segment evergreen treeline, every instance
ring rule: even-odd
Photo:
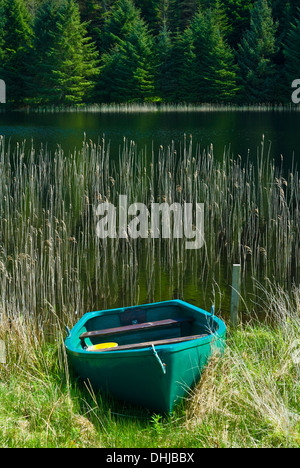
[[[7,88],[7,100],[11,106],[38,105],[45,104],[64,105],[93,102],[180,102],[241,102],[246,103],[290,101],[292,81],[300,77],[300,0],[74,0],[0,0],[0,78],[5,80]]]

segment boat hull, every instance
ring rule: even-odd
[[[219,333],[193,340],[174,344],[123,351],[114,351],[102,353],[93,353],[85,352],[77,348],[72,348],[72,333],[66,340],[67,351],[71,364],[78,375],[85,381],[89,381],[93,388],[108,392],[119,399],[148,408],[154,411],[167,413],[172,412],[173,408],[181,399],[186,397],[193,386],[199,379],[203,370],[213,352],[224,352],[226,329],[224,325]]]

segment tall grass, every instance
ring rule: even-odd
[[[289,293],[279,287],[272,286],[266,289],[261,285],[257,285],[265,299],[264,304],[269,316],[274,317],[271,325],[268,320],[262,322],[253,317],[251,322],[230,331],[224,356],[214,356],[208,365],[200,382],[170,417],[166,417],[124,404],[102,394],[95,394],[90,387],[77,386],[76,381],[69,373],[63,345],[63,336],[57,315],[55,339],[51,345],[42,327],[37,328],[33,320],[18,319],[2,321],[0,325],[0,339],[5,341],[7,352],[7,365],[0,364],[0,447],[49,447],[166,448],[221,447],[298,447],[300,442],[299,367],[300,292],[298,287]]]
[[[289,294],[280,287],[273,286],[267,290],[260,285],[261,294],[265,297],[265,308],[274,321],[272,326],[254,319],[230,335],[224,359],[213,359],[208,366],[197,388],[191,393],[189,405],[186,416],[186,423],[189,430],[199,431],[199,443],[205,445],[227,447],[298,447],[300,442],[300,417],[299,406],[300,386],[299,381],[300,363],[299,359],[300,351],[299,331],[300,327],[300,289],[296,288]]]
[[[289,112],[293,111],[297,112],[300,110],[299,106],[292,103],[286,104],[263,103],[259,104],[229,104],[195,103],[142,103],[137,102],[133,103],[107,103],[70,106],[43,106],[35,108],[26,108],[27,112],[42,113],[73,112],[122,113],[167,112],[242,112],[247,112],[251,111],[258,112],[268,112],[272,111],[281,112]]]
[[[255,279],[271,278],[283,286],[290,286],[299,280],[300,252],[299,248],[300,196],[299,173],[295,167],[286,175],[276,168],[262,140],[255,164],[240,158],[232,159],[230,153],[225,153],[221,162],[216,161],[212,147],[202,152],[190,137],[185,137],[179,149],[172,143],[155,154],[138,149],[134,142],[125,140],[120,147],[119,155],[110,155],[110,145],[103,140],[96,144],[85,139],[81,150],[67,155],[59,145],[52,155],[45,146],[35,150],[33,144],[22,143],[13,148],[1,138],[0,149],[0,310],[8,316],[34,316],[38,322],[50,323],[53,309],[70,326],[87,310],[178,297],[199,303],[200,292],[208,291],[208,301],[222,302],[223,292],[216,284],[230,285],[231,267],[233,263],[241,263],[245,288],[255,288]],[[96,206],[106,200],[118,206],[118,194],[127,194],[129,203],[140,202],[150,207],[152,201],[205,203],[205,247],[197,251],[186,251],[184,239],[142,239],[122,238],[99,240],[96,235]]]

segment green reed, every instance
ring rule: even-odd
[[[229,289],[232,264],[241,262],[245,292],[255,291],[255,280],[267,278],[283,286],[299,282],[300,246],[299,232],[300,216],[300,195],[299,174],[295,167],[286,175],[276,168],[263,140],[258,152],[256,163],[232,157],[226,150],[221,161],[216,159],[212,146],[203,152],[190,137],[185,136],[179,148],[172,142],[168,147],[160,147],[158,152],[139,149],[134,142],[125,139],[120,144],[119,155],[110,155],[110,145],[103,139],[96,144],[85,137],[81,150],[66,155],[59,145],[53,155],[45,146],[37,149],[31,144],[24,142],[13,148],[2,137],[0,143],[0,311],[8,316],[35,317],[38,323],[51,324],[54,312],[70,327],[85,311],[178,297],[199,303],[202,292],[208,291],[207,302],[226,303],[223,290]],[[127,195],[129,202],[140,202],[150,207],[151,202],[205,203],[205,247],[196,251],[186,251],[184,239],[141,239],[121,238],[101,240],[96,237],[96,206],[106,200],[117,206],[119,194]]]
[[[26,108],[27,113],[49,113],[70,112],[74,113],[79,112],[112,113],[129,113],[170,112],[243,112],[255,111],[256,112],[268,112],[272,111],[283,112],[289,112],[293,111],[297,112],[300,110],[299,106],[292,103],[286,104],[263,103],[255,104],[240,104],[230,103],[226,104],[206,103],[168,103],[135,102],[131,103],[110,103],[88,104],[83,104],[71,106],[42,106],[34,108]]]

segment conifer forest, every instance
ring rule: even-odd
[[[7,88],[7,105],[14,108],[33,107],[43,105],[71,105],[94,103],[146,102],[153,103],[279,103],[290,102],[292,82],[300,77],[300,0],[45,0],[0,0],[0,78],[5,81]]]

